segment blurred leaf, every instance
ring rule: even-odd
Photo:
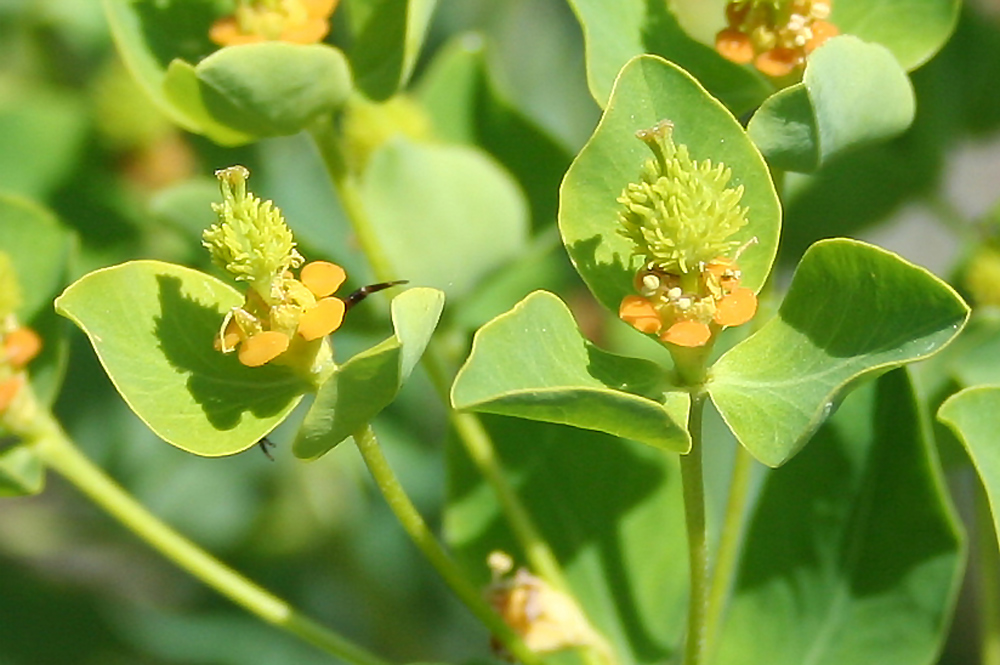
[[[409,79],[421,50],[436,0],[345,0],[345,9],[348,13],[354,43],[347,52],[358,87],[371,99],[381,101],[395,94]]]
[[[913,664],[934,662],[947,634],[963,568],[964,552],[959,526],[948,499],[934,453],[923,435],[923,416],[905,371],[894,371],[856,392],[818,433],[812,445],[787,466],[769,473],[753,516],[717,658],[718,665],[798,665],[807,662],[817,665],[851,665]]]
[[[749,207],[749,222],[731,238],[742,242],[757,238],[740,258],[743,285],[758,291],[767,277],[776,252],[780,226],[780,207],[766,164],[734,117],[687,73],[658,57],[642,56],[631,60],[620,74],[607,109],[595,133],[570,167],[561,187],[559,224],[563,239],[573,263],[595,296],[611,311],[617,313],[622,297],[634,293],[633,279],[636,268],[632,242],[619,232],[618,215],[624,208],[617,200],[628,183],[638,181],[643,163],[653,158],[648,146],[636,137],[635,132],[652,127],[663,118],[674,123],[674,143],[686,145],[693,160],[723,164],[733,172],[727,187],[744,189],[740,205]]]
[[[398,276],[412,283],[441,289],[452,299],[457,299],[474,287],[480,279],[516,256],[523,250],[527,233],[527,211],[522,195],[510,177],[484,154],[471,148],[417,144],[398,136],[374,152],[363,178],[362,193],[371,224]]]
[[[422,354],[439,320],[444,304],[444,293],[428,288],[412,288],[392,299],[391,311],[395,335],[380,344],[354,356],[339,368],[320,389],[313,404],[307,413],[293,445],[295,455],[302,458],[316,458],[325,453],[367,424],[380,412],[393,401]]]
[[[194,69],[198,82],[201,103],[220,125],[257,138],[270,136],[294,134],[302,130],[318,116],[333,111],[344,103],[351,92],[351,75],[345,58],[339,50],[323,44],[302,45],[279,42],[265,42],[223,48],[201,61]]]
[[[964,445],[986,492],[996,531],[1000,536],[1000,448],[997,444],[998,418],[1000,414],[1000,386],[974,386],[954,394],[943,403],[938,412],[938,419],[944,423],[954,432]]]
[[[869,0],[838,0],[832,4],[831,21],[838,27],[841,33],[854,35],[867,42],[878,43],[887,47],[906,70],[913,70],[930,59],[945,43],[954,30],[962,4],[960,0],[884,0],[874,3]]]
[[[249,142],[253,139],[249,134],[235,130],[216,120],[206,101],[206,91],[200,83],[196,67],[185,61],[178,59],[171,62],[162,81],[162,90],[166,102],[172,109],[171,117],[187,130],[205,135],[212,140],[224,146],[233,146]]]
[[[38,494],[43,490],[45,482],[45,470],[41,460],[32,448],[22,445],[15,445],[7,449],[0,449],[0,497],[24,496]]]
[[[84,143],[87,127],[85,109],[78,97],[53,91],[15,88],[6,95],[0,95],[0,135],[0,190],[38,199],[46,198],[67,176],[75,166]]]
[[[759,331],[724,354],[713,367],[709,390],[712,400],[739,440],[757,459],[772,467],[784,464],[802,448],[833,409],[838,400],[861,379],[931,355],[958,335],[970,311],[955,291],[932,274],[884,250],[855,240],[835,239],[816,243],[802,258],[777,317],[765,324]]]
[[[685,33],[668,7],[668,3],[656,0],[569,0],[583,28],[586,41],[588,79],[593,96],[602,107],[607,105],[617,73],[634,57],[646,53],[658,55],[686,69],[738,116],[759,104],[772,90],[771,85],[761,75],[725,59],[711,47],[696,41]]]
[[[158,221],[183,231],[187,237],[200,240],[203,231],[219,219],[211,206],[220,199],[218,179],[205,176],[185,180],[166,187],[156,192],[149,204],[150,212]]]
[[[235,354],[222,354],[214,349],[213,341],[227,312],[244,301],[236,290],[206,274],[158,261],[135,261],[89,273],[72,285],[56,300],[56,309],[79,326],[88,335],[103,366],[130,408],[161,438],[183,450],[210,457],[234,454],[254,445],[286,417],[310,387],[287,368],[269,365],[251,369],[240,364]]]
[[[651,362],[607,353],[587,342],[580,333],[570,311],[558,297],[541,290],[530,295],[509,312],[493,320],[477,332],[469,358],[456,377],[452,391],[452,403],[456,409],[507,415],[595,430],[639,441],[675,452],[686,452],[691,444],[686,430],[689,395],[670,385],[666,370]]]
[[[563,566],[572,593],[596,628],[608,638],[622,663],[667,662],[683,631],[688,577],[686,542],[677,457],[638,443],[595,432],[513,418],[488,417],[483,420],[497,446],[500,463],[545,540]],[[448,450],[448,499],[444,521],[444,535],[468,571],[477,571],[480,584],[488,583],[486,560],[490,552],[499,549],[512,555],[519,566],[527,563],[503,516],[494,492],[485,484],[463,449],[451,440]]]
[[[772,167],[803,172],[813,171],[838,153],[863,144],[885,139],[901,133],[911,124],[915,111],[914,93],[905,73],[888,50],[876,44],[867,44],[853,37],[841,36],[831,40],[809,57],[802,82],[787,88],[767,99],[753,117],[748,127],[748,134],[764,155]]]
[[[571,155],[548,134],[500,96],[488,72],[482,38],[475,34],[464,34],[443,48],[420,80],[418,94],[432,119],[436,134],[448,140],[476,145],[486,150],[508,169],[517,180],[529,201],[535,228],[549,228],[557,212],[559,183],[571,161]]]
[[[43,346],[40,354],[29,365],[32,388],[40,401],[47,405],[53,402],[61,386],[68,354],[64,322],[53,312],[52,301],[66,283],[70,264],[75,254],[75,236],[49,211],[29,201],[17,197],[0,195],[0,250],[8,255],[18,276],[23,304],[17,313],[20,322],[34,329],[43,338]]]
[[[201,119],[192,117],[183,109],[179,108],[169,99],[164,86],[167,65],[177,58],[199,59],[217,48],[208,41],[208,31],[215,14],[213,3],[207,0],[158,1],[152,0],[103,0],[102,4],[118,51],[129,70],[146,93],[168,117],[186,130],[200,132]]]

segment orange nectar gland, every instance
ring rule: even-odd
[[[788,76],[803,66],[807,55],[839,32],[836,26],[827,20],[831,12],[832,0],[732,0],[726,8],[727,27],[716,35],[716,50],[724,57],[739,64],[753,63],[758,70],[773,78]]]
[[[292,317],[298,319],[294,331],[306,342],[325,337],[341,327],[347,309],[345,301],[330,295],[346,281],[346,272],[335,264],[317,260],[304,266],[297,281],[290,271],[284,271],[283,278],[286,284],[284,291],[291,294]],[[258,367],[274,360],[289,349],[292,337],[282,330],[265,329],[265,320],[269,323],[273,317],[266,304],[250,289],[244,308],[235,308],[227,317],[223,329],[216,341],[216,348],[226,353],[238,348],[238,357],[243,366]],[[255,316],[251,311],[266,310],[265,316]],[[296,284],[304,286],[309,295],[303,294]],[[281,308],[280,303],[272,309]]]
[[[280,41],[303,44],[317,43],[323,40],[330,31],[330,18],[337,6],[339,0],[241,0],[234,14],[217,20],[210,28],[209,37],[215,43],[221,46],[229,46],[267,41]]]

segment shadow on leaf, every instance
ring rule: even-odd
[[[213,343],[222,321],[218,307],[201,303],[182,292],[181,281],[174,277],[157,275],[161,315],[155,318],[155,335],[165,358],[175,368],[188,375],[187,388],[193,399],[201,406],[212,425],[221,431],[236,428],[247,411],[260,418],[276,415],[294,399],[309,389],[289,368],[269,365],[251,369],[240,364],[235,354],[225,355],[215,350]]]

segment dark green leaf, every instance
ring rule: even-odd
[[[878,3],[867,0],[838,0],[832,3],[833,10],[830,19],[842,33],[854,35],[868,42],[881,44],[888,47],[906,70],[913,70],[931,58],[945,43],[955,28],[962,2],[958,0],[882,0]]]
[[[422,46],[432,13],[436,5],[436,0],[347,0],[345,4],[350,20],[353,37],[353,45],[347,52],[359,88],[372,100],[384,100],[396,93],[409,79]]]
[[[958,523],[950,506],[934,452],[923,436],[923,418],[905,371],[895,371],[880,378],[875,386],[857,391],[818,433],[811,447],[783,468],[769,473],[752,520],[716,664],[723,665],[800,665],[807,662],[816,665],[914,665],[934,662],[947,634],[963,567],[964,551]]]
[[[771,466],[780,466],[800,450],[856,380],[932,355],[960,331],[968,316],[968,307],[950,287],[929,272],[879,248],[853,240],[837,239],[818,242],[803,257],[777,317],[763,326],[756,334],[732,348],[713,366],[709,392],[718,409],[741,443],[759,460]]]
[[[129,407],[160,437],[183,450],[205,456],[229,455],[247,449],[283,421],[310,387],[288,368],[268,365],[251,369],[240,364],[234,353],[226,355],[214,350],[213,341],[228,310],[243,303],[243,296],[223,282],[197,271],[157,261],[135,261],[89,273],[68,288],[56,301],[57,311],[72,320],[88,335],[102,364]]]
[[[653,0],[570,0],[583,28],[586,41],[588,80],[593,96],[602,107],[606,105],[619,70],[633,57],[646,53],[659,55],[687,69],[715,95],[736,113],[741,114],[759,104],[771,91],[771,86],[763,77],[722,57],[711,46],[695,41],[680,26],[666,3]],[[720,18],[723,7],[719,6]]]
[[[688,574],[680,477],[676,457],[637,443],[594,432],[512,418],[487,417],[483,420],[496,443],[503,470],[564,569],[571,591],[596,629],[606,637],[622,663],[667,663],[683,631]],[[479,583],[488,584],[487,555],[498,548],[512,555],[519,566],[527,563],[505,521],[494,493],[486,486],[465,453],[455,442],[449,442],[448,469],[448,500],[444,523],[445,538],[469,571],[478,572]]]
[[[302,458],[314,458],[324,454],[368,423],[393,401],[422,354],[438,322],[444,303],[444,293],[431,288],[414,288],[404,292],[392,300],[392,317],[395,335],[376,346],[354,356],[338,369],[319,391],[313,404],[307,414],[293,445],[294,454]]]
[[[843,36],[831,40],[810,56],[802,82],[785,89],[766,100],[749,124],[748,133],[774,168],[804,172],[813,171],[839,153],[866,143],[887,139],[904,131],[912,122],[915,111],[914,94],[907,75],[887,49],[876,44],[867,44],[853,37]]]
[[[610,310],[617,313],[622,297],[634,293],[633,278],[637,266],[631,241],[619,232],[618,214],[624,208],[617,200],[628,183],[638,181],[642,166],[653,154],[634,134],[666,118],[674,123],[673,140],[687,146],[693,160],[724,164],[733,172],[728,187],[744,187],[741,205],[749,207],[748,223],[733,236],[734,241],[758,240],[739,259],[744,285],[758,291],[767,277],[775,255],[780,228],[780,207],[766,164],[734,117],[686,72],[655,56],[641,56],[629,62],[618,77],[612,97],[595,133],[570,167],[561,187],[559,226],[573,263],[597,298]]]
[[[595,430],[635,440],[676,452],[686,452],[691,445],[686,429],[689,395],[670,385],[665,369],[648,361],[614,355],[600,350],[582,337],[568,308],[553,294],[538,290],[509,311],[477,331],[470,356],[456,378],[452,391],[454,408],[513,416]]]

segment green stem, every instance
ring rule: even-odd
[[[37,440],[36,450],[48,465],[67,479],[99,506],[172,562],[221,594],[263,620],[281,628],[335,657],[355,665],[387,665],[384,661],[337,634],[300,614],[287,603],[231,569],[179,534],[153,515],[81,453],[55,423],[49,423],[42,437]]]
[[[479,418],[473,414],[457,412],[450,408],[450,382],[436,340],[432,339],[421,361],[442,401],[448,410],[448,417],[467,453],[496,494],[503,511],[534,572],[558,590],[569,591],[559,563],[545,539],[541,536],[515,490],[508,481],[499,463],[492,440]],[[370,263],[377,280],[386,281],[398,278],[369,221],[355,178],[348,169],[332,119],[328,117],[316,123],[309,131],[320,152],[352,228]]]
[[[748,499],[753,466],[753,457],[743,447],[737,443],[726,509],[716,560],[713,568],[708,602],[706,638],[710,646],[715,644],[721,618],[735,575],[742,540],[744,516]]]
[[[980,665],[1000,665],[1000,556],[993,517],[985,491],[979,486],[975,500],[976,522],[977,569],[979,578],[976,588],[978,601],[980,656]]]
[[[371,426],[366,426],[352,436],[372,477],[389,506],[412,540],[459,598],[507,648],[520,661],[528,665],[540,663],[538,657],[526,647],[519,637],[485,601],[478,590],[468,580],[467,576],[462,572],[437,541],[402,487],[383,454]]]
[[[706,397],[704,392],[692,394],[688,425],[692,440],[691,450],[680,458],[686,521],[690,572],[690,590],[687,635],[684,665],[703,665],[707,648],[707,618],[709,583],[709,560],[705,508],[705,496],[702,459],[702,420]]]

